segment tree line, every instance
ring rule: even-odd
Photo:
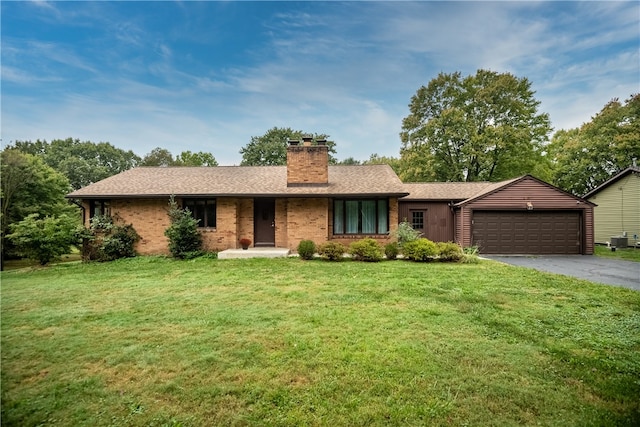
[[[373,154],[366,160],[336,158],[336,144],[328,134],[275,127],[258,136],[252,136],[247,144],[240,149],[241,165],[285,165],[287,140],[309,136],[327,141],[330,164],[354,165],[363,164],[389,164],[404,182],[437,181],[498,181],[526,174],[531,174],[577,196],[585,194],[640,157],[640,94],[634,94],[624,101],[613,99],[587,122],[577,128],[553,132],[548,114],[539,111],[539,104],[528,78],[479,69],[475,75],[464,76],[460,73],[442,73],[417,90],[410,100],[409,113],[401,122],[399,157],[387,157]],[[174,157],[169,150],[158,147],[142,157],[104,142],[97,143],[69,138],[61,140],[14,141],[0,152],[2,210],[1,215],[2,255],[13,252],[16,243],[5,239],[22,221],[29,220],[32,227],[48,228],[50,234],[55,227],[64,228],[71,221],[79,222],[79,209],[63,198],[71,191],[137,166],[218,166],[213,153],[184,151]]]

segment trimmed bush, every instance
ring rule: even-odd
[[[387,244],[384,249],[385,255],[388,260],[396,260],[399,253],[399,249],[398,244],[397,242],[394,242]]]
[[[425,262],[434,260],[438,253],[438,249],[437,244],[425,238],[421,238],[416,240],[405,243],[402,248],[402,252],[405,258],[414,261]]]
[[[354,260],[360,261],[371,262],[378,262],[382,260],[383,254],[382,250],[379,244],[374,239],[370,238],[366,238],[361,240],[354,242],[350,245],[349,251],[352,256]]]
[[[346,249],[344,245],[338,242],[330,242],[325,243],[318,246],[318,252],[322,257],[323,259],[331,261],[338,261],[342,260],[345,253]]]
[[[300,258],[304,260],[312,260],[316,251],[316,246],[314,242],[310,240],[302,240],[297,247],[297,251]]]
[[[439,260],[445,262],[456,262],[461,260],[463,255],[462,249],[457,243],[451,242],[438,242],[437,246],[439,253]]]

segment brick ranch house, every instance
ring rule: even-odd
[[[68,194],[68,198],[81,199],[86,227],[94,215],[108,213],[122,222],[132,224],[141,237],[136,249],[140,254],[167,254],[169,245],[163,231],[169,226],[168,209],[169,196],[173,195],[179,204],[190,209],[199,221],[205,249],[216,251],[240,247],[239,240],[246,237],[257,247],[280,247],[295,251],[301,239],[310,239],[317,243],[336,241],[346,244],[368,236],[383,244],[393,241],[392,234],[400,221],[407,220],[432,241],[455,241],[464,246],[478,245],[483,253],[557,254],[593,254],[593,204],[528,175],[499,183],[403,183],[388,165],[334,166],[328,164],[328,147],[321,140],[314,145],[309,137],[301,143],[292,140],[287,146],[287,166],[173,167],[142,167],[131,169]]]
[[[189,208],[198,219],[205,249],[215,251],[240,247],[239,239],[249,238],[255,247],[277,247],[295,250],[301,240],[310,239],[317,243],[339,241],[347,245],[356,239],[371,237],[382,243],[391,241],[390,233],[398,224],[398,198],[407,195],[401,181],[388,165],[352,166],[333,166],[328,164],[328,148],[322,140],[313,145],[310,138],[305,138],[300,146],[298,141],[289,141],[286,166],[155,167],[140,167],[126,171],[70,193],[67,197],[81,200],[86,227],[94,215],[107,213],[125,223],[131,223],[141,237],[136,249],[141,254],[168,254],[168,242],[163,233],[170,224],[167,214],[169,198],[172,194],[181,206]]]

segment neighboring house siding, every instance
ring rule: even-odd
[[[588,199],[597,205],[594,209],[594,239],[596,243],[604,244],[610,241],[611,236],[620,236],[623,232],[627,233],[629,245],[635,244],[634,235],[640,236],[640,173],[631,173],[608,186]]]
[[[545,185],[535,179],[527,178],[482,197],[464,204],[456,213],[456,221],[458,233],[457,239],[460,244],[467,246],[472,245],[473,210],[504,210],[527,211],[527,201],[532,204],[534,211],[540,210],[555,211],[580,211],[582,216],[582,254],[593,254],[593,210],[592,206],[550,186]]]
[[[418,201],[404,202],[401,201],[399,205],[399,217],[402,221],[406,220],[411,223],[412,219],[411,211],[417,210],[425,212],[423,237],[436,242],[446,242],[455,240],[454,231],[454,216],[448,202],[416,202]]]

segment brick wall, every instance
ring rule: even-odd
[[[168,240],[163,234],[170,224],[168,216],[168,199],[117,199],[111,201],[111,214],[117,222],[121,222],[125,224],[132,224],[134,228],[141,238],[136,247],[136,251],[141,254],[168,254]]]
[[[328,215],[329,201],[325,198],[289,198],[287,202],[287,244],[289,248],[295,251],[301,240],[311,240],[318,244],[327,241],[328,237],[328,226],[329,220]]]
[[[255,242],[254,235],[254,223],[253,219],[254,213],[254,206],[253,199],[249,198],[238,199],[236,204],[237,206],[236,214],[238,219],[237,235],[234,242],[229,242],[228,248],[240,248],[239,239],[243,238],[247,238],[254,242]]]
[[[332,207],[329,199],[323,198],[276,198],[275,227],[276,247],[287,247],[295,252],[301,240],[308,239],[320,244],[330,240],[339,241],[347,245],[356,240],[366,237],[373,237],[384,245],[393,239],[387,235],[363,236],[333,236],[331,232],[332,222]],[[170,224],[168,216],[168,199],[116,199],[111,201],[111,214],[120,222],[132,225],[141,237],[135,249],[142,255],[157,254],[168,254],[168,240],[163,234]],[[254,241],[253,206],[253,198],[228,198],[217,198],[217,228],[201,229],[204,249],[214,251],[239,247],[238,239],[244,236]],[[389,202],[390,210],[389,217],[390,231],[396,230],[398,221],[398,198],[390,198]],[[86,201],[83,205],[87,213],[86,226],[89,226],[89,206]]]
[[[275,243],[276,247],[288,247],[288,223],[287,219],[288,217],[288,199],[283,198],[275,199]]]

